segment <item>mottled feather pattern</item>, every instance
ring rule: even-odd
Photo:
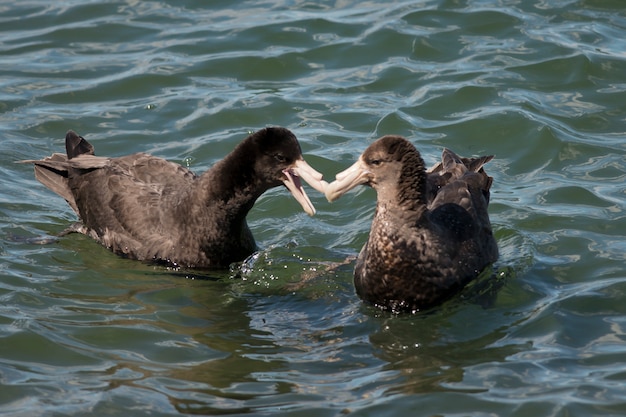
[[[355,165],[337,176],[338,180],[329,186],[329,193],[334,199],[338,189],[342,193],[359,184],[371,185],[377,192],[377,205],[368,239],[358,257],[355,269],[354,280],[357,293],[362,299],[381,308],[395,312],[413,312],[437,306],[457,293],[499,256],[488,215],[489,190],[493,179],[484,172],[483,165],[491,160],[492,156],[473,158],[462,158],[446,148],[442,153],[442,160],[427,172],[420,154],[411,143],[402,137],[389,135],[377,140],[365,150]]]
[[[398,202],[403,205],[412,205],[416,203],[425,201],[426,195],[426,185],[424,167],[424,162],[420,155],[414,152],[410,152],[406,145],[401,150],[403,156],[401,160],[402,167],[400,175],[399,197]]]

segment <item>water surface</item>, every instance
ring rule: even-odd
[[[0,168],[4,179],[0,194],[0,415],[167,416],[185,415],[394,416],[620,416],[626,408],[626,302],[624,186],[626,177],[624,129],[626,118],[626,11],[621,1],[414,1],[366,2],[250,1],[246,2],[82,1],[46,2],[38,0],[0,5]],[[445,306],[413,316],[392,316],[362,304],[352,289],[352,261],[367,237],[376,198],[372,190],[360,189],[331,204],[312,190],[308,191],[319,213],[308,218],[283,188],[269,191],[257,202],[248,219],[261,250],[245,263],[203,278],[119,258],[83,236],[72,235],[44,246],[12,237],[35,238],[57,234],[77,219],[67,204],[36,181],[31,167],[13,163],[62,151],[65,132],[73,128],[92,142],[100,156],[147,151],[201,172],[225,155],[250,132],[268,125],[282,125],[296,132],[307,160],[329,179],[353,162],[369,143],[385,133],[409,137],[431,165],[445,146],[464,156],[496,154],[487,167],[494,180],[490,213],[502,256],[492,270]]]

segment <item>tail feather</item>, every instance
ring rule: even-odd
[[[448,173],[455,179],[461,178],[466,171],[467,173],[468,168],[463,162],[462,158],[452,151],[446,148],[442,151],[442,168],[443,172]]]
[[[94,147],[81,136],[75,132],[71,130],[69,130],[66,135],[66,141],[65,141],[67,157],[70,159],[83,154],[94,155]]]
[[[68,178],[70,167],[74,165],[69,161],[81,155],[94,155],[94,147],[82,137],[70,129],[66,135],[66,149],[67,155],[56,153],[41,160],[34,160],[18,161],[24,163],[30,163],[34,164],[35,178],[48,188],[65,199],[74,211],[79,214],[76,202],[70,188]],[[82,166],[79,162],[78,167]]]
[[[466,162],[464,158],[464,162],[470,171],[477,172],[479,172],[485,164],[492,160],[494,157],[494,155],[487,155],[489,156],[485,156],[474,158],[467,158]]]
[[[41,160],[35,160],[19,161],[25,163],[34,163],[35,178],[52,191],[64,198],[75,212],[78,214],[78,209],[74,198],[69,187],[68,174],[69,163],[65,154],[55,153],[54,154]]]
[[[41,161],[32,161],[35,165],[34,169],[35,173],[35,178],[48,188],[65,199],[73,210],[78,214],[78,209],[74,198],[69,187],[67,166],[63,167],[60,163],[48,164],[47,161],[43,160]]]

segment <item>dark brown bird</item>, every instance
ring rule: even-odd
[[[259,196],[269,189],[284,184],[309,215],[316,213],[300,182],[301,177],[320,192],[324,190],[322,175],[309,166],[302,157],[300,146],[294,134],[285,128],[269,127],[248,136],[228,155],[199,177],[180,165],[143,153],[114,158],[94,156],[93,146],[72,130],[66,134],[66,155],[56,153],[42,160],[24,161],[35,164],[35,177],[47,187],[64,198],[80,218],[80,222],[69,228],[66,232],[79,232],[91,237],[116,253],[133,259],[161,262],[177,267],[223,267],[247,257],[257,248],[245,217]]]
[[[498,248],[492,232],[487,210],[492,180],[482,167],[494,157],[461,158],[448,149],[444,149],[441,162],[427,172],[420,154],[410,142],[399,136],[384,136],[367,148],[354,165],[337,175],[335,180],[325,188],[328,201],[332,201],[359,184],[372,186],[377,191],[377,205],[368,240],[357,258],[354,275],[356,292],[362,299],[383,309],[395,312],[414,312],[436,306],[457,293],[498,257]]]

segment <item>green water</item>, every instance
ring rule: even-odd
[[[626,168],[626,8],[621,0],[364,2],[360,1],[139,2],[50,1],[0,2],[0,256],[0,416],[120,416],[235,415],[336,416],[617,416],[626,413],[626,218],[624,211]],[[375,138],[390,133],[407,136],[432,165],[446,146],[463,156],[496,154],[486,169],[494,179],[490,214],[502,256],[491,272],[440,308],[414,316],[392,316],[362,304],[352,289],[352,261],[367,237],[376,197],[372,190],[360,189],[331,204],[310,188],[309,194],[319,213],[309,218],[283,188],[265,193],[248,217],[261,251],[246,263],[201,279],[120,258],[83,236],[71,235],[44,246],[14,238],[55,235],[77,220],[67,204],[36,181],[31,167],[13,163],[63,151],[65,131],[73,128],[93,143],[99,155],[122,155],[143,150],[202,171],[227,154],[245,135],[267,125],[282,125],[296,132],[308,162],[328,178],[350,165]]]

